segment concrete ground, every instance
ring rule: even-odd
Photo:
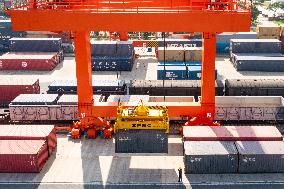
[[[178,183],[178,176],[177,169],[183,166],[183,161],[182,142],[179,136],[169,136],[169,154],[118,154],[114,153],[114,139],[107,140],[98,138],[94,140],[90,139],[74,140],[69,139],[66,135],[58,135],[58,144],[57,151],[52,154],[44,168],[39,174],[33,173],[0,173],[0,188],[50,188],[54,189],[59,188],[132,188],[200,188],[254,188],[258,187],[263,188],[284,188],[284,174],[213,174],[183,175],[183,183]]]

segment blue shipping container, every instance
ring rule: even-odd
[[[216,54],[229,54],[230,50],[230,43],[222,42],[216,42]]]
[[[133,57],[92,57],[91,60],[92,66],[92,70],[95,71],[131,71],[134,63]]]
[[[61,50],[62,50],[62,42],[61,38],[11,38],[10,41],[10,50],[13,52],[57,52]]]
[[[91,55],[94,56],[114,56],[116,54],[117,50],[117,45],[116,41],[93,41],[95,42],[91,42]]]
[[[91,43],[91,55],[95,57],[97,56],[101,56],[120,57],[124,57],[133,56],[134,52],[134,48],[133,43],[132,41],[94,41],[92,42]]]
[[[168,66],[185,66],[186,65],[185,62],[164,62],[166,63],[162,62],[158,62],[158,66],[165,66],[163,65]]]
[[[198,61],[187,61],[189,62],[185,62],[186,66],[201,66],[202,62]]]
[[[119,56],[132,56],[134,52],[134,50],[133,41],[118,41],[117,44],[117,51],[116,55]]]
[[[0,20],[0,51],[5,52],[9,51],[10,44],[9,39],[13,38],[14,37],[23,37],[25,34],[25,32],[16,32],[12,31],[11,24],[11,20]]]
[[[188,79],[191,80],[200,80],[201,78],[201,71],[202,73],[201,68],[201,66],[187,66],[188,72]],[[217,78],[217,71],[215,68],[215,81]]]
[[[158,66],[157,71],[157,79],[160,80],[186,80],[187,78],[187,70],[186,66],[166,66],[164,70],[164,66]]]

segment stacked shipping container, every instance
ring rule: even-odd
[[[284,71],[284,57],[281,53],[281,42],[276,39],[252,39],[248,40],[240,39],[231,39],[231,60],[235,68],[239,71],[260,71],[275,72],[279,72]]]
[[[36,173],[40,172],[43,167],[44,167],[45,163],[48,159],[48,155],[47,144],[45,140],[35,140],[37,141],[29,140],[0,140],[0,172],[9,173],[7,172],[18,173],[22,172],[29,173]]]
[[[158,63],[157,76],[158,80],[200,80],[201,76],[201,69],[202,51],[202,47],[168,47],[164,48],[159,46],[158,51]],[[217,72],[215,69],[215,78],[217,78]]]
[[[183,127],[184,141],[184,153],[185,173],[192,173],[196,174],[207,173],[261,173],[284,172],[284,164],[283,160],[284,150],[284,144],[282,135],[275,127],[271,126],[264,127],[264,132],[262,127],[247,127],[243,126],[237,127],[232,126],[222,127],[215,127],[204,126],[200,127]]]
[[[12,38],[8,41],[10,41],[10,48],[12,52],[7,53],[1,56],[0,57],[0,70],[25,70],[46,71],[51,71],[64,59],[63,52],[61,49],[61,38]]]
[[[257,39],[257,33],[255,32],[240,32],[236,33],[222,33],[217,35],[216,38],[216,52],[217,56],[219,53],[220,55],[225,54],[229,54],[230,44],[230,40],[233,39]]]
[[[57,144],[56,132],[53,125],[0,125],[0,172],[39,172],[44,166],[48,158],[56,148]]]
[[[91,60],[92,64],[92,70],[95,71],[131,71],[134,63],[134,49],[133,42],[127,41],[94,41],[96,42],[91,42],[91,52],[92,56]]]
[[[36,94],[40,93],[39,79],[31,79],[27,80],[21,79],[14,79],[10,78],[12,79],[0,79],[0,106],[8,106],[9,103],[19,95],[22,94]]]

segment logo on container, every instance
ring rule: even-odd
[[[22,66],[23,68],[27,67],[28,63],[27,65],[27,62],[22,62]]]

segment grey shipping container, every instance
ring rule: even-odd
[[[258,54],[249,54],[251,55],[244,54],[246,55],[240,54],[234,54],[233,56],[232,54],[233,64],[237,71],[258,71],[275,72],[279,72],[284,71],[284,56],[280,54],[275,54],[275,56],[271,55],[272,54],[268,55],[261,56]]]
[[[112,94],[123,93],[124,95],[126,88],[125,81],[121,80],[93,80],[92,82],[93,88],[93,92],[97,94],[101,94],[108,93]],[[57,81],[53,81],[48,87],[48,93],[69,93],[73,94],[77,93],[77,81],[75,80],[55,80]]]
[[[237,141],[236,144],[239,154],[239,172],[242,173],[273,173],[284,172],[284,142],[282,141]]]
[[[280,79],[226,79],[225,82],[225,95],[228,96],[283,96],[284,94],[284,80]]]
[[[216,42],[223,43],[230,43],[230,40],[233,39],[257,39],[257,32],[245,32],[229,33],[225,33],[227,32],[216,35]]]
[[[275,39],[233,39],[232,38],[230,47],[231,53],[281,53],[281,43],[279,40]]]
[[[115,135],[115,152],[118,153],[167,153],[168,151],[168,137],[165,131],[159,130],[119,130]]]
[[[55,105],[58,99],[58,95],[56,94],[22,94],[18,96],[10,103],[13,105]]]
[[[238,166],[238,153],[234,142],[222,141],[184,141],[184,154],[185,174],[209,174],[218,173],[216,174],[223,173],[236,173]]]
[[[129,93],[130,95],[137,94],[137,95],[146,94],[152,96],[193,96],[197,99],[196,100],[199,98],[197,97],[201,95],[201,81],[199,80],[164,80],[166,81],[158,80],[133,80],[130,82],[129,89]],[[216,96],[223,96],[223,91],[224,86],[221,80],[216,80],[215,85],[215,90]]]
[[[142,100],[144,102],[148,102],[149,100],[149,95],[110,95],[107,100],[107,102],[137,102],[137,103],[141,101]]]
[[[61,96],[57,102],[57,104],[64,105],[77,105],[78,103],[78,95],[67,95],[65,94]],[[101,95],[93,95],[94,102],[100,102],[104,100],[103,96]]]

